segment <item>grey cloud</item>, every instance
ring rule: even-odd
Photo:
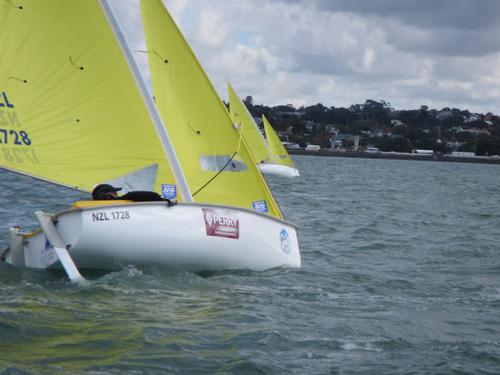
[[[293,70],[297,72],[306,71],[316,74],[335,75],[345,75],[352,74],[352,70],[348,68],[345,62],[334,59],[332,57],[325,55],[311,53],[303,52],[297,52],[294,56],[297,64]]]
[[[368,23],[385,30],[387,34],[387,42],[402,51],[454,56],[481,56],[500,51],[500,1],[496,0],[356,0],[301,0],[304,7],[313,4],[318,10],[328,13],[350,13],[362,18]]]
[[[326,105],[345,106],[363,102],[367,98],[388,100],[396,108],[417,108],[424,103],[436,109],[447,106],[479,111],[498,111],[500,79],[500,25],[496,20],[500,12],[500,1],[480,0],[283,0],[242,0],[237,2],[193,0],[182,2],[185,6],[176,18],[202,64],[221,93],[225,93],[225,81],[229,80],[238,88],[241,95],[252,95],[258,103],[273,104],[291,103],[308,105],[320,102]],[[209,43],[197,33],[202,13],[215,10],[225,15],[217,22],[232,31],[218,44]],[[127,23],[131,33],[128,37],[134,47],[140,44],[140,38],[136,35],[137,21],[130,19]],[[138,11],[123,12],[127,16],[138,16]],[[241,38],[241,34],[250,34],[253,39]],[[118,4],[133,0],[112,0]]]
[[[433,66],[434,75],[443,79],[455,79],[463,81],[476,82],[481,81],[482,78],[495,75],[491,68],[499,64],[493,55],[491,58],[487,58],[480,60],[468,57],[444,58],[435,59]]]
[[[389,17],[397,19],[405,23],[425,29],[429,28],[434,29],[444,27],[472,29],[498,28],[498,18],[500,14],[500,2],[496,0],[374,0],[370,1],[362,0],[318,0],[318,5],[320,9],[337,12],[342,11],[368,15],[375,15],[381,17]]]
[[[483,56],[500,51],[500,30],[470,30],[448,29],[441,29],[438,31],[426,31],[422,32],[415,29],[400,28],[392,30],[387,35],[387,42],[402,51],[409,52],[425,53],[437,55],[456,56]]]
[[[452,107],[464,109],[477,110],[476,108],[489,108],[489,110],[494,110],[497,106],[497,101],[494,99],[490,99],[480,96],[474,96],[470,94],[470,92],[463,90],[451,90],[439,85],[412,86],[408,85],[401,85],[393,90],[394,93],[401,92],[405,92],[406,101],[408,102],[407,108],[415,108],[417,103],[428,105],[432,108],[440,109],[446,107]],[[482,89],[479,87],[474,87],[474,89]],[[403,108],[399,104],[398,102],[398,107]],[[479,110],[481,112],[485,110]]]

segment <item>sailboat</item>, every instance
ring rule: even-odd
[[[230,115],[234,123],[241,133],[243,138],[257,163],[261,172],[265,174],[271,174],[289,177],[299,176],[299,173],[285,148],[267,120],[264,121],[267,143],[258,126],[249,112],[246,106],[236,93],[232,86],[228,83],[227,87],[229,100],[229,109]]]
[[[273,167],[277,174],[278,173],[285,176],[292,177],[299,176],[299,172],[294,163],[288,152],[281,141],[281,140],[265,116],[266,115],[262,115],[262,119],[263,123],[270,154],[271,155],[271,159],[277,167]],[[267,173],[265,169],[267,167],[265,164],[260,168],[263,173]]]
[[[35,215],[41,227],[28,233],[17,227],[11,228],[9,248],[0,258],[14,265],[42,269],[62,266],[73,281],[81,280],[80,268],[115,269],[125,264],[170,266],[196,270],[242,269],[261,270],[276,267],[300,267],[301,261],[295,225],[285,220],[279,206],[258,169],[238,129],[233,128],[229,115],[201,66],[161,0],[141,0],[141,11],[147,45],[154,99],[145,83],[108,0],[18,0],[0,2],[0,44],[3,50],[0,65],[0,167],[70,188],[88,192],[97,184],[106,183],[122,187],[124,191],[153,190],[178,203],[170,206],[166,202],[82,201],[55,215],[39,211]]]

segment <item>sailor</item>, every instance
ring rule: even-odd
[[[92,196],[94,200],[129,200],[137,202],[154,201],[166,201],[170,206],[172,203],[169,199],[165,199],[155,192],[149,191],[132,191],[125,194],[121,196],[118,196],[117,192],[123,189],[119,187],[114,187],[108,184],[99,184],[94,188],[92,192]]]

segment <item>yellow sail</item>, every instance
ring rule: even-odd
[[[97,0],[14,0],[0,2],[0,22],[2,29],[0,36],[1,55],[0,62],[0,167],[5,168],[84,190],[91,190],[93,185],[106,181],[124,184],[126,189],[149,188],[160,191],[162,184],[175,184],[172,173],[143,100],[116,39]]]
[[[262,117],[267,140],[271,154],[271,158],[272,162],[289,166],[294,166],[294,163],[280,139],[265,116],[263,115]]]
[[[278,206],[239,133],[233,126],[230,116],[192,51],[160,0],[140,0],[155,100],[161,116],[166,127],[193,196],[194,201],[207,203],[222,204],[268,212],[270,215],[281,218],[282,215]]]
[[[263,136],[244,103],[240,99],[230,84],[228,82],[227,86],[229,99],[230,115],[234,123],[238,125],[238,127],[242,133],[248,147],[253,155],[254,159],[259,163],[265,161],[269,161],[270,157],[268,146]]]

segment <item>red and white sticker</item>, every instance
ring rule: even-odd
[[[205,223],[206,231],[207,236],[214,236],[235,239],[239,239],[239,220],[236,214],[230,212],[226,210],[219,210],[211,208],[202,208]]]

